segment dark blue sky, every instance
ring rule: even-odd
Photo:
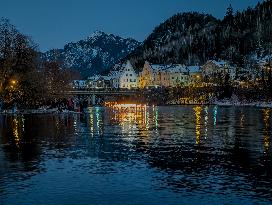
[[[218,18],[222,18],[230,2],[235,10],[240,10],[257,4],[258,0],[0,0],[0,16],[9,18],[14,25],[21,31],[26,34],[32,36],[35,42],[39,44],[42,51],[52,48],[61,48],[68,42],[80,40],[86,37],[96,30],[101,30],[107,33],[111,33],[125,37],[131,37],[142,42],[148,36],[156,26],[177,12],[190,11],[197,11],[211,14]]]

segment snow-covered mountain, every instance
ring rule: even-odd
[[[122,38],[118,36],[111,34],[107,34],[100,31],[96,31],[85,39],[77,42],[68,43],[63,49],[54,49],[49,51],[42,54],[42,58],[46,60],[55,60],[64,63],[65,67],[72,68],[77,70],[81,73],[82,77],[86,77],[94,74],[106,72],[116,63],[130,53],[141,44],[137,41],[130,38]]]

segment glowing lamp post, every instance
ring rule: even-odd
[[[17,83],[17,81],[13,79],[10,81],[10,88],[14,89]]]

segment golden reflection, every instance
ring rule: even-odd
[[[12,130],[14,138],[15,144],[17,148],[20,148],[21,136],[20,123],[18,119],[16,118],[15,117],[12,121]]]
[[[110,112],[110,119],[113,123],[117,123],[122,126],[122,132],[132,134],[130,133],[135,132],[135,129],[139,128],[139,130],[146,130],[144,131],[150,130],[150,125],[154,125],[154,126],[157,131],[158,125],[158,111],[156,106],[148,106],[144,104],[126,103],[122,104],[112,103],[107,103],[106,106],[110,108],[108,111]]]
[[[264,139],[263,137],[264,145],[264,152],[267,153],[268,153],[270,146],[270,119],[271,109],[266,108],[268,109],[263,109],[262,111],[263,115],[264,127]]]
[[[195,109],[194,110],[196,119],[195,124],[196,140],[196,141],[197,146],[200,142],[201,128],[201,113],[202,109],[201,106],[197,106],[193,108]]]
[[[147,111],[145,111],[145,126],[146,130],[149,130],[149,112]]]
[[[138,104],[114,104],[110,106],[107,104],[106,103],[107,107],[110,107],[112,112],[112,120],[119,123],[119,124],[130,123],[144,124],[148,123],[148,112],[147,107],[146,105]]]

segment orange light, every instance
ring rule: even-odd
[[[16,84],[16,80],[11,80],[11,82],[14,86]]]

